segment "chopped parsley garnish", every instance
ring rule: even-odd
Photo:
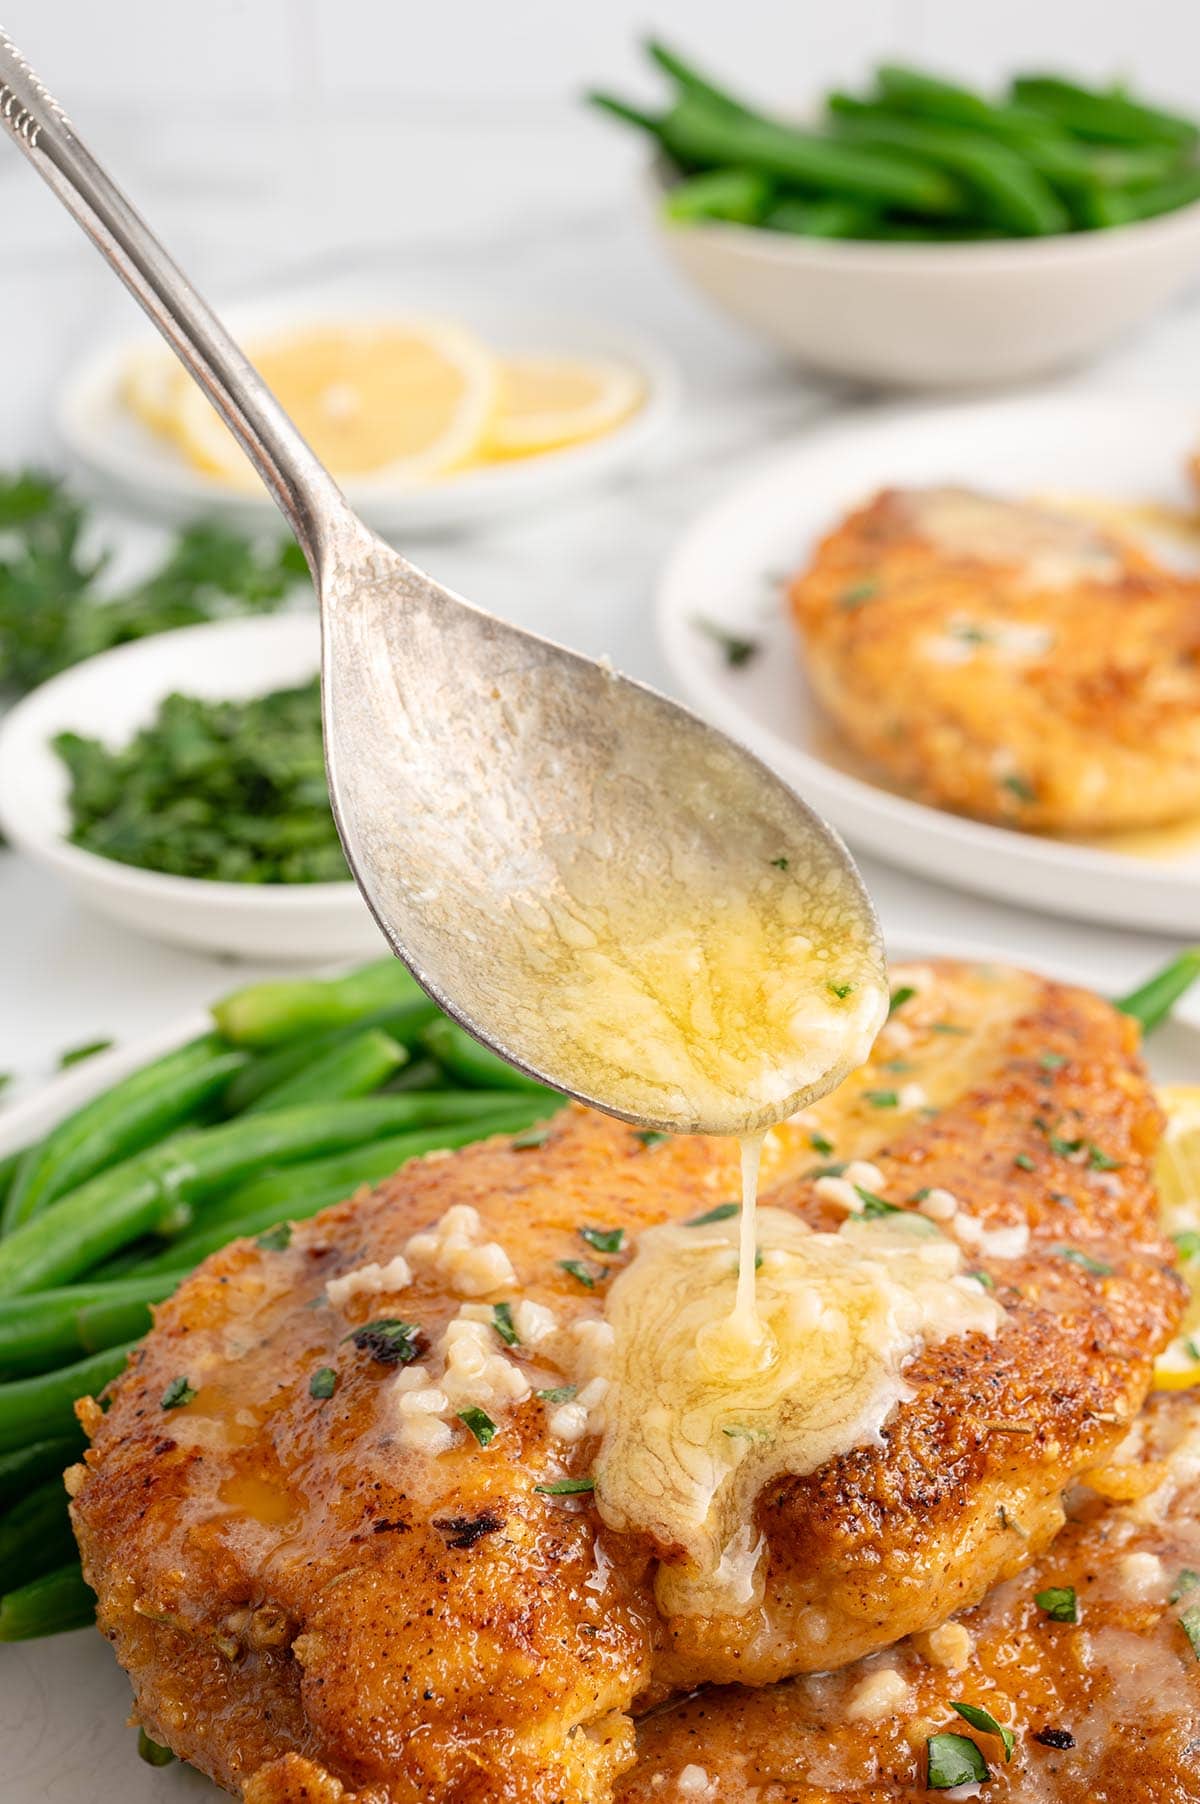
[[[338,1374],[334,1368],[327,1366],[319,1367],[312,1375],[309,1384],[309,1393],[312,1398],[322,1401],[327,1400],[333,1396],[338,1384]]]
[[[878,590],[877,581],[867,579],[854,584],[841,593],[838,599],[839,607],[846,610],[853,610],[875,596]]]
[[[98,1054],[111,1048],[115,1042],[110,1038],[101,1038],[65,1050],[58,1056],[58,1069],[65,1070]]]
[[[557,1261],[559,1267],[588,1289],[594,1289],[597,1279],[606,1275],[603,1268],[593,1268],[581,1261],[570,1259]]]
[[[713,641],[722,651],[726,664],[731,668],[741,668],[753,659],[762,648],[758,641],[739,635],[704,617],[698,616],[693,619],[693,626]]]
[[[785,872],[789,869],[789,859],[785,856],[781,856],[771,860],[770,863],[773,867]]]
[[[803,1175],[810,1181],[825,1177],[841,1177],[847,1168],[847,1161],[833,1161],[812,1168]]]
[[[843,1000],[852,993],[854,986],[853,982],[839,983],[828,982],[826,988],[839,999]]]
[[[899,1097],[897,1092],[893,1090],[870,1089],[863,1092],[864,1098],[871,1107],[878,1109],[891,1109],[899,1106]]]
[[[551,1496],[568,1496],[589,1493],[594,1490],[594,1480],[590,1477],[568,1478],[545,1484],[534,1485],[535,1492]]]
[[[918,993],[914,986],[901,986],[892,992],[889,999],[888,1019]]]
[[[660,1144],[667,1140],[669,1136],[665,1131],[648,1129],[636,1131],[635,1138],[645,1147],[649,1148]]]
[[[515,1346],[519,1344],[519,1337],[514,1323],[512,1307],[506,1300],[494,1305],[492,1311],[492,1325],[500,1338],[507,1346]]]
[[[742,1439],[752,1441],[759,1441],[767,1439],[767,1431],[761,1428],[757,1428],[746,1425],[737,1424],[724,1426],[722,1431],[725,1436],[731,1439]]]
[[[1025,1171],[1030,1172],[1034,1171],[1036,1168],[1034,1159],[1027,1153],[1022,1152],[1015,1156],[1014,1161],[1015,1166]]]
[[[1171,1236],[1180,1259],[1186,1262],[1195,1260],[1200,1257],[1200,1231],[1192,1230],[1187,1230]]]
[[[420,1331],[415,1325],[395,1318],[382,1318],[360,1326],[345,1337],[355,1345],[358,1350],[368,1353],[379,1363],[386,1365],[408,1364],[418,1355],[417,1338]]]
[[[1019,801],[1026,804],[1031,804],[1037,800],[1037,792],[1027,779],[1017,774],[1010,774],[1002,779],[1002,787],[1008,791]]]
[[[818,1131],[809,1136],[809,1143],[813,1150],[823,1156],[832,1155],[835,1149],[833,1142]]]
[[[1200,1573],[1190,1569],[1181,1569],[1169,1596],[1169,1602],[1174,1604],[1200,1584]]]
[[[580,1237],[596,1251],[604,1253],[616,1253],[621,1250],[624,1239],[624,1228],[618,1228],[607,1230],[591,1227],[583,1227],[578,1230]]]
[[[1077,1247],[1060,1245],[1051,1249],[1055,1254],[1076,1264],[1094,1276],[1106,1276],[1112,1274],[1113,1268],[1110,1264],[1097,1259]]]
[[[984,1733],[997,1736],[1002,1741],[1006,1764],[1011,1761],[1015,1743],[1015,1734],[1011,1729],[999,1723],[989,1710],[976,1705],[952,1700],[951,1706],[970,1726]]]
[[[883,1217],[887,1215],[905,1213],[898,1207],[866,1188],[856,1184],[853,1188],[863,1204],[861,1215],[867,1219]]]
[[[1076,1591],[1074,1587],[1064,1586],[1060,1587],[1050,1587],[1035,1593],[1035,1603],[1051,1621],[1074,1624],[1080,1621]]]
[[[740,1204],[731,1201],[717,1205],[711,1209],[697,1216],[689,1219],[683,1224],[689,1226],[699,1226],[708,1225],[728,1220],[740,1213]]]
[[[996,1289],[995,1281],[989,1272],[982,1270],[976,1270],[966,1274],[989,1291]]]
[[[254,1243],[262,1250],[283,1251],[289,1246],[292,1236],[292,1227],[290,1223],[283,1222],[259,1235]]]
[[[1043,1070],[1050,1071],[1058,1070],[1067,1063],[1067,1055],[1045,1050],[1040,1056],[1039,1064]]]
[[[1108,1171],[1120,1169],[1122,1162],[1114,1159],[1102,1149],[1093,1143],[1088,1143],[1088,1165],[1090,1169]]]
[[[497,1425],[487,1413],[480,1408],[475,1407],[459,1412],[458,1418],[468,1429],[481,1447],[486,1448],[495,1437],[498,1431]]]
[[[163,1392],[160,1400],[161,1408],[165,1411],[188,1405],[192,1402],[197,1394],[196,1390],[190,1383],[186,1375],[179,1375],[172,1380]]]
[[[1059,1135],[1051,1133],[1048,1137],[1048,1144],[1052,1152],[1061,1157],[1068,1158],[1082,1149],[1084,1142],[1079,1138],[1068,1140]]]
[[[1200,1604],[1194,1604],[1182,1613],[1179,1619],[1180,1623],[1196,1657],[1200,1661]]]
[[[536,1391],[536,1396],[543,1401],[556,1404],[571,1401],[577,1396],[578,1387],[574,1385],[570,1384]]]
[[[551,1131],[552,1123],[546,1122],[534,1126],[513,1137],[510,1143],[512,1150],[525,1150],[539,1148],[545,1144]]]
[[[942,1733],[927,1738],[927,1782],[930,1789],[946,1790],[965,1784],[985,1781],[990,1778],[990,1771],[981,1752],[973,1740],[965,1736],[952,1733]]]
[[[936,1033],[945,1035],[966,1036],[970,1030],[964,1026],[950,1022],[940,1021],[931,1024],[931,1030]]]

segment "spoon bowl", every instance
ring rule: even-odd
[[[698,1107],[696,1075],[670,1071],[660,1022],[630,1034],[629,1013],[648,1001],[654,1012],[670,984],[652,950],[664,919],[695,942],[697,960],[719,966],[735,936],[785,894],[787,923],[826,916],[842,943],[828,947],[831,985],[849,984],[841,1022],[863,1010],[860,1039],[879,1025],[869,994],[884,961],[871,904],[840,839],[760,760],[668,698],[594,661],[473,608],[351,521],[321,568],[326,748],[338,827],[360,886],[394,949],[443,1008],[519,1067],[594,1106],[654,1128],[733,1133],[744,1123],[710,1084]],[[756,1098],[763,1118],[800,1106],[846,1071],[821,1041],[784,1081]],[[615,1022],[580,994],[575,970],[582,960],[611,999]],[[755,1101],[754,1052],[747,1047],[741,1094]],[[620,1067],[630,1043],[642,1056],[632,1073]]]

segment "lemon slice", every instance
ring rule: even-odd
[[[175,415],[182,386],[189,379],[173,355],[160,347],[152,346],[129,355],[122,375],[120,389],[123,401],[132,413],[153,431],[166,436],[173,436]]]
[[[507,359],[502,366],[498,407],[487,433],[486,452],[490,458],[505,459],[534,455],[589,440],[611,431],[642,404],[645,385],[636,370],[609,359],[524,355]]]
[[[475,458],[497,403],[498,365],[489,350],[465,330],[439,321],[391,320],[306,325],[248,346],[248,354],[319,457],[336,476],[415,484],[447,474]],[[186,379],[175,391],[159,430],[166,430],[195,469],[240,487],[253,488],[259,479],[202,391]],[[164,413],[151,396],[150,412]],[[149,417],[143,392],[142,417]]]
[[[1175,1240],[1180,1260],[1180,1269],[1192,1292],[1179,1331],[1155,1365],[1155,1389],[1184,1389],[1200,1383],[1200,1085],[1164,1085],[1158,1097],[1167,1115],[1167,1126],[1155,1166],[1163,1230]]]

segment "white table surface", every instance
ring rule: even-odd
[[[409,543],[403,549],[462,592],[507,616],[593,652],[607,651],[620,668],[668,687],[649,618],[656,571],[683,524],[781,440],[873,399],[798,377],[711,314],[663,266],[632,201],[632,158],[626,146],[563,106],[524,107],[508,116],[499,102],[454,116],[365,105],[330,128],[287,112],[255,119],[186,106],[148,118],[89,113],[89,135],[202,286],[217,298],[329,274],[418,278],[423,292],[444,273],[448,293],[477,283],[488,294],[617,321],[660,342],[680,363],[687,390],[681,416],[646,468],[544,514],[518,517],[475,534]],[[0,852],[0,1070],[16,1072],[22,1088],[39,1081],[63,1047],[97,1035],[126,1039],[208,999],[256,970],[151,944],[81,911],[62,889],[9,852]],[[10,147],[0,144],[0,204],[7,244],[0,285],[0,464],[31,457],[60,462],[50,424],[50,402],[61,372],[99,337],[133,324],[132,304]],[[1067,955],[1111,989],[1149,968],[1170,949],[1164,939],[1047,919],[863,862],[887,930],[908,941],[978,940],[1041,963]],[[1200,398],[1200,287],[1144,335],[1072,382],[1114,393],[1114,431],[1119,431],[1120,397],[1138,389],[1174,392],[1191,380]]]

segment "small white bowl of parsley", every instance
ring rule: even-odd
[[[0,827],[17,848],[64,879],[85,904],[151,937],[198,949],[259,958],[329,960],[378,947],[380,935],[348,872],[332,820],[322,761],[318,692],[319,624],[312,613],[288,613],[192,626],[123,644],[64,670],[19,701],[0,728]]]

